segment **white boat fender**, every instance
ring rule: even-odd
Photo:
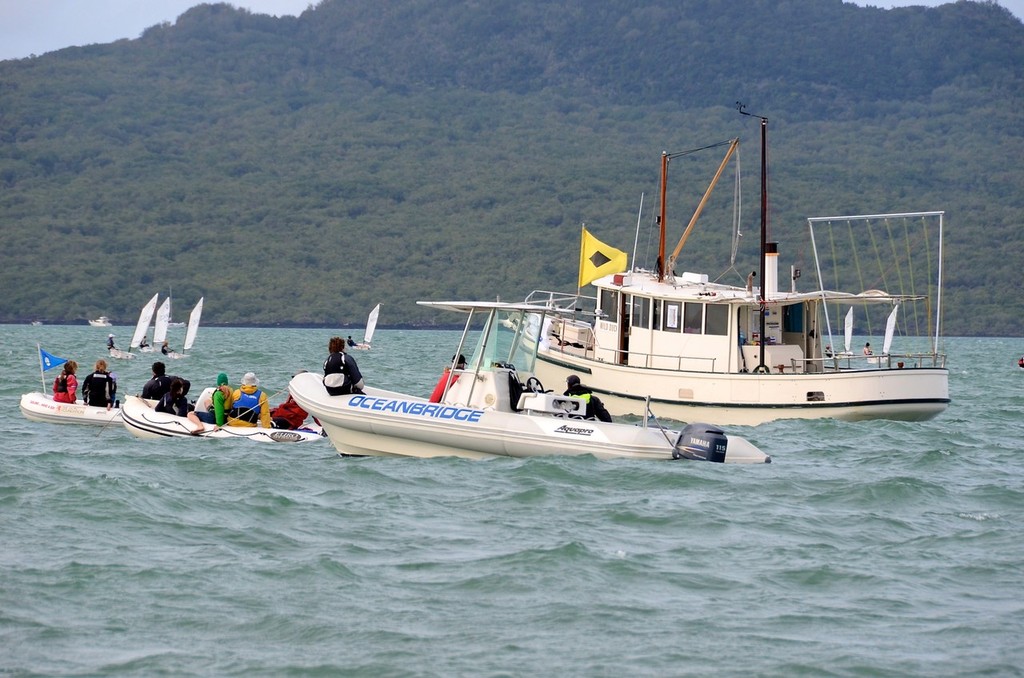
[[[694,423],[686,425],[678,436],[672,453],[673,459],[684,459],[724,463],[728,444],[728,438],[722,429],[703,423]]]

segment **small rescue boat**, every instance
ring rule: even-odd
[[[32,392],[22,395],[20,402],[20,410],[26,418],[33,421],[58,424],[71,424],[104,426],[120,418],[122,411],[118,408],[94,407],[86,405],[83,401],[79,400],[75,404],[54,401],[52,396],[39,392]]]

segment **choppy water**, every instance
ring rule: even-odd
[[[774,464],[751,467],[688,463],[610,462],[573,458],[497,461],[341,459],[326,445],[261,445],[212,440],[138,441],[118,427],[102,430],[28,422],[18,413],[18,396],[41,386],[35,342],[54,354],[79,360],[83,376],[101,354],[106,328],[0,326],[0,418],[6,431],[0,461],[0,674],[18,676],[557,676],[1015,676],[1024,674],[1024,464],[1021,457],[1024,372],[1016,366],[1023,342],[997,339],[950,339],[952,407],[932,422],[783,422],[737,430],[774,455]],[[283,389],[293,371],[320,368],[329,332],[319,330],[203,329],[194,354],[173,368],[199,385],[225,369],[234,381],[252,369],[271,393]],[[381,330],[373,353],[356,355],[368,381],[391,388],[428,393],[458,334]],[[137,392],[147,377],[151,359],[117,364],[122,392]]]

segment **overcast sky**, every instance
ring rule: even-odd
[[[34,54],[38,55],[64,47],[111,42],[123,38],[137,39],[146,28],[166,21],[172,23],[190,7],[201,4],[201,0],[0,0],[0,60],[22,58]],[[313,0],[235,0],[230,3],[256,13],[297,16],[317,2]],[[943,4],[943,0],[857,0],[856,4],[888,8],[896,6],[921,5],[934,6]],[[999,4],[1006,7],[1020,19],[1024,17],[1024,0],[999,0]]]

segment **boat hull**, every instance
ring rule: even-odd
[[[422,457],[452,456],[473,459],[508,457],[520,458],[557,455],[589,455],[602,459],[672,460],[677,432],[648,427],[552,416],[508,412],[434,403],[407,395],[370,388],[365,394],[328,396],[319,375],[303,372],[289,383],[289,391],[300,406],[318,419],[336,449],[344,455]],[[766,463],[770,458],[743,438],[729,436],[725,461],[733,463]]]
[[[314,431],[302,430],[266,429],[258,427],[225,426],[217,429],[211,424],[204,424],[203,432],[198,435],[192,433],[196,425],[185,418],[153,410],[154,403],[135,396],[129,396],[121,408],[123,423],[130,433],[141,439],[160,439],[176,437],[248,440],[254,442],[277,443],[310,442],[323,440],[323,436]]]
[[[26,418],[33,421],[56,424],[67,424],[101,426],[105,426],[120,419],[122,411],[118,408],[92,407],[79,402],[74,404],[54,401],[51,396],[38,392],[23,394],[20,401],[20,410]]]
[[[598,395],[613,415],[643,415],[648,395],[652,411],[657,415],[681,421],[705,421],[720,425],[756,425],[780,419],[806,419],[829,418],[852,421],[884,418],[909,421],[929,420],[943,412],[950,402],[948,391],[948,369],[927,367],[899,369],[880,367],[824,373],[781,374],[688,372],[619,366],[556,351],[541,351],[535,367],[536,376],[546,385],[562,385],[570,374],[577,374]],[[623,392],[623,384],[628,384],[630,393]]]

